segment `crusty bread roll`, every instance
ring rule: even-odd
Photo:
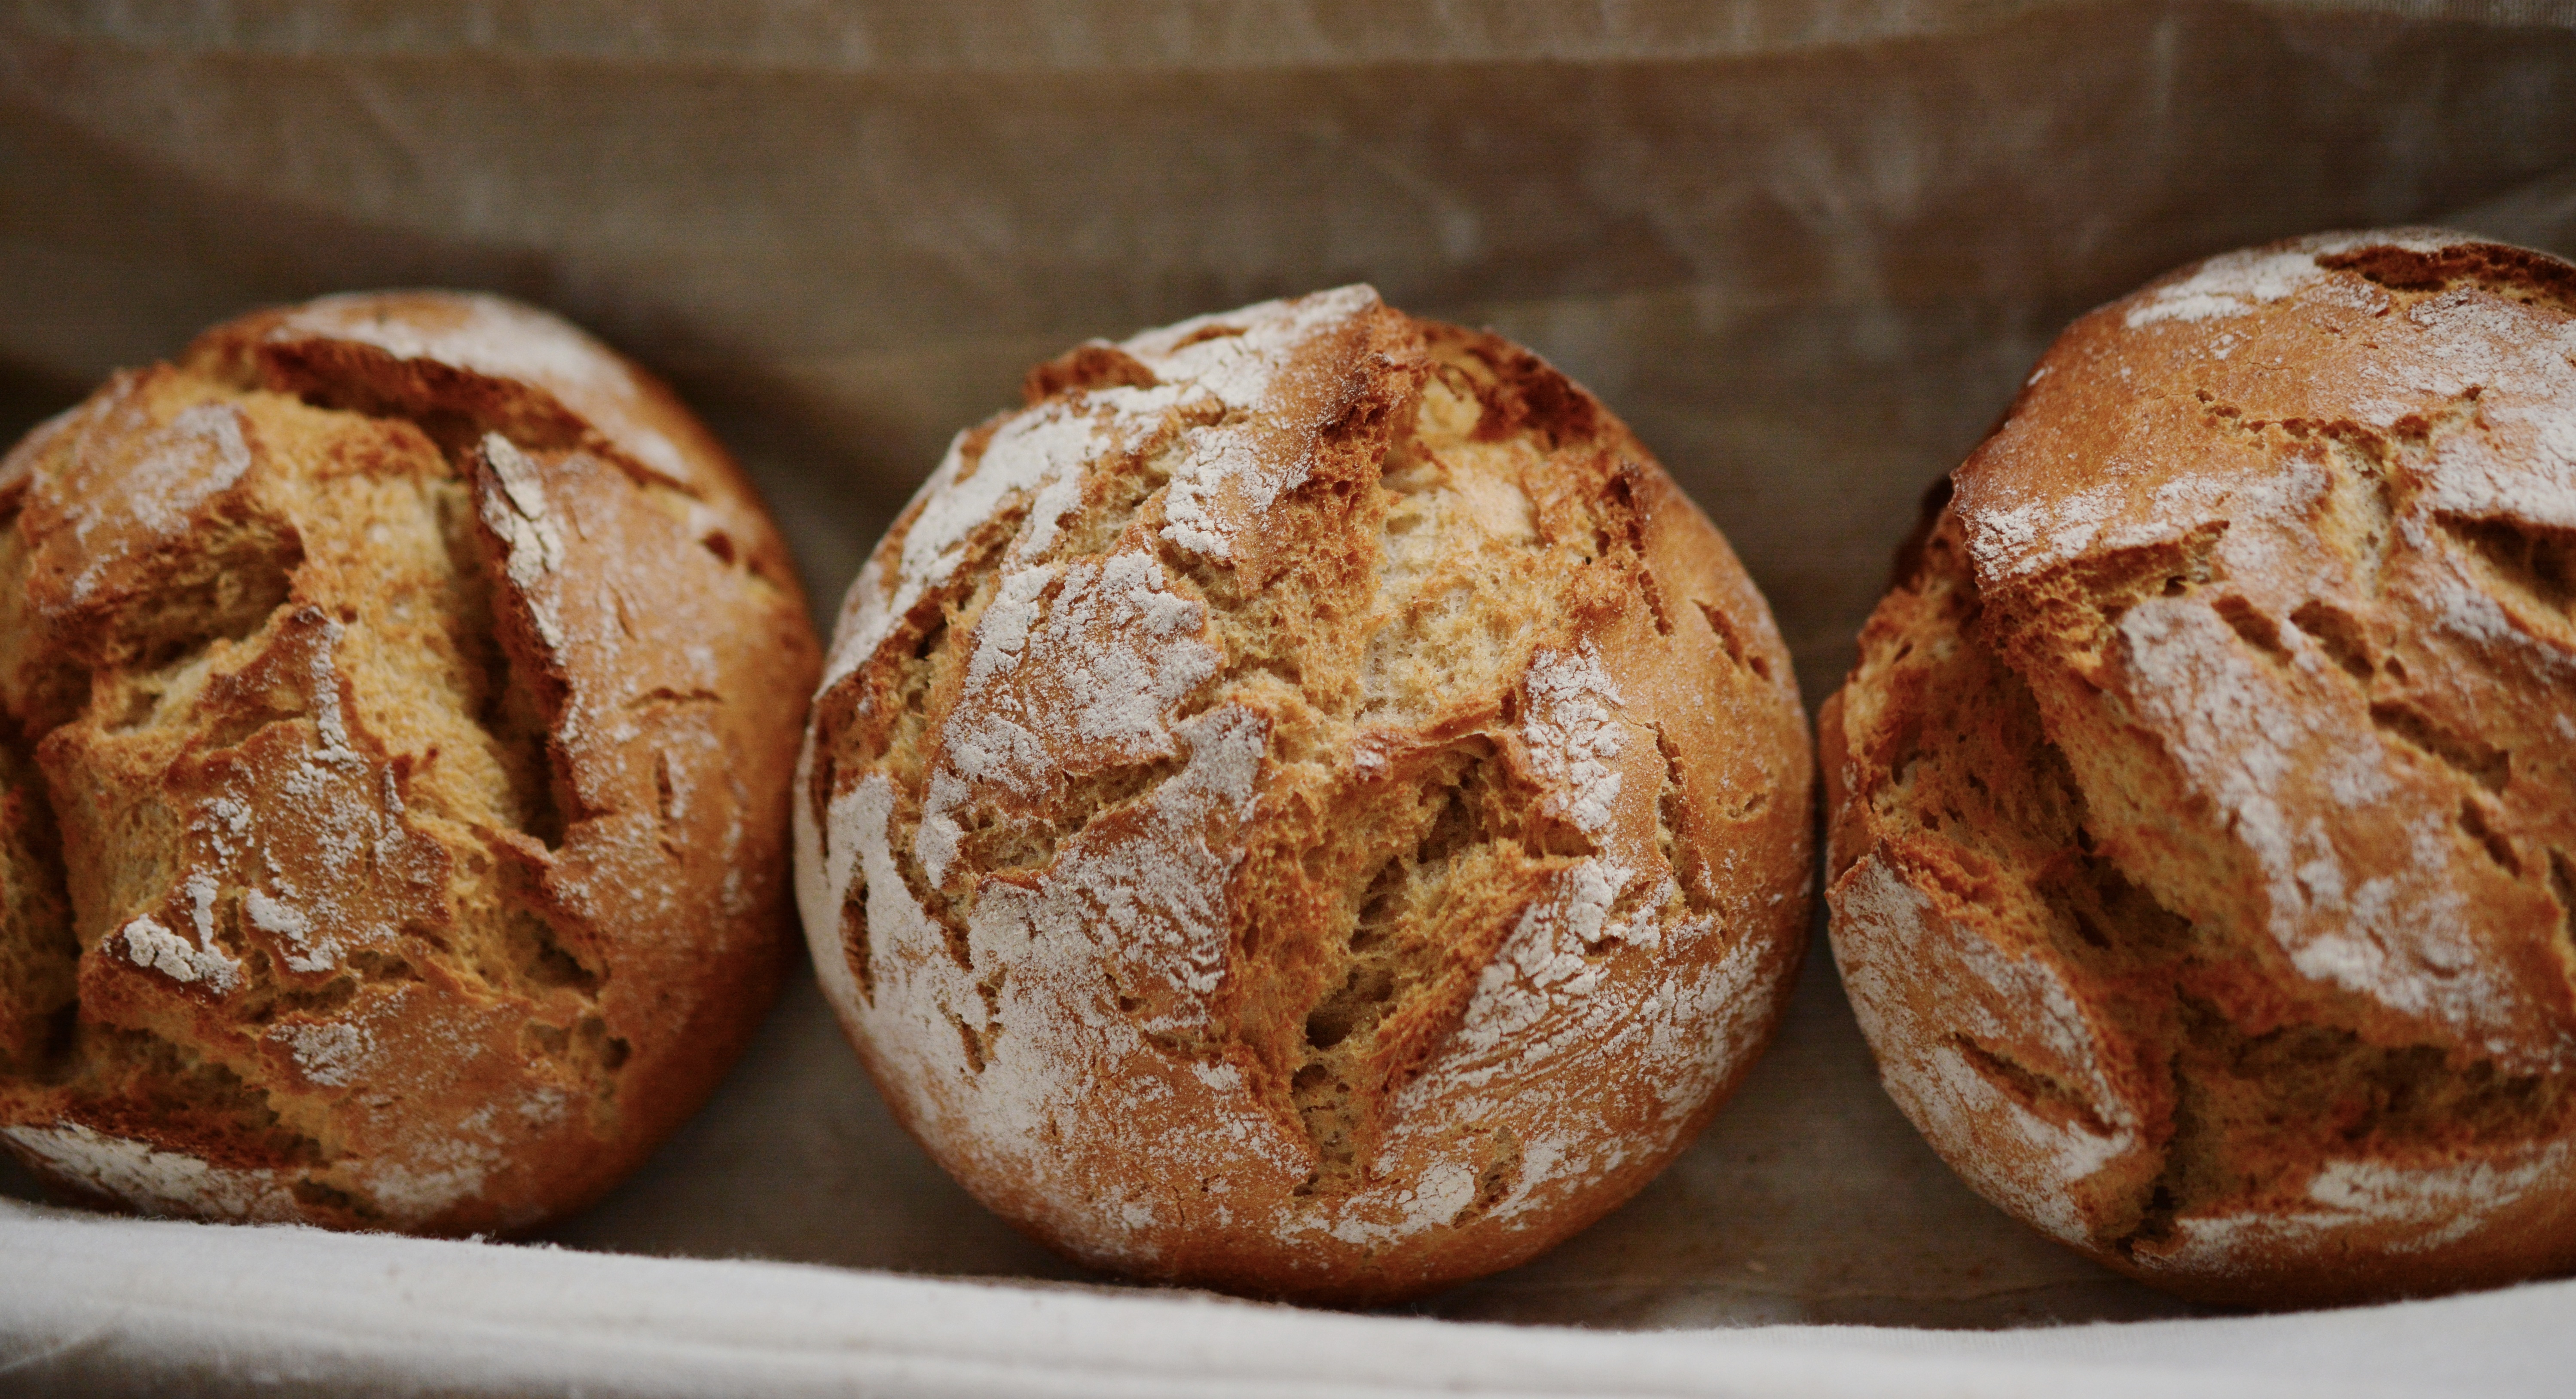
[[[0,694],[10,717],[0,762],[0,1141],[68,1195],[155,1213],[449,1233],[523,1230],[590,1201],[632,1167],[711,1091],[773,998],[786,964],[785,809],[800,718],[820,659],[783,546],[736,466],[664,388],[560,320],[492,297],[416,293],[341,297],[250,316],[207,332],[177,364],[122,374],[10,453],[0,480]]]
[[[965,434],[876,551],[845,605],[795,804],[800,905],[822,980],[898,1119],[981,1200],[1075,1259],[1135,1276],[1322,1301],[1385,1301],[1525,1260],[1627,1198],[1694,1135],[1766,1042],[1797,962],[1809,889],[1811,761],[1789,663],[1763,603],[1714,529],[1599,403],[1530,354],[1492,336],[1409,319],[1357,286],[1085,346],[1031,373],[1026,407]]]
[[[2047,353],[2001,426],[1956,473],[1863,635],[1860,664],[1823,716],[1834,950],[1891,1095],[1950,1163],[1998,1205],[2107,1264],[2192,1298],[2253,1305],[2330,1303],[2499,1282],[2576,1265],[2576,942],[2576,269],[2546,256],[2436,230],[2317,237],[2210,259],[2083,318]]]

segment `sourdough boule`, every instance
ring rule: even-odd
[[[786,803],[797,732],[820,657],[783,546],[736,466],[664,388],[559,319],[488,296],[405,293],[337,297],[249,316],[206,332],[178,362],[125,373],[18,445],[0,473],[0,901],[0,1138],[58,1191],[147,1213],[455,1234],[523,1230],[591,1201],[637,1163],[712,1090],[772,1000],[787,964]]]
[[[1382,1302],[1523,1261],[1599,1216],[1650,1179],[1706,1121],[1767,1041],[1798,961],[1809,891],[1811,759],[1789,663],[1765,607],[1720,537],[1630,434],[1581,388],[1501,338],[1407,318],[1357,286],[1084,346],[1030,374],[1025,407],[964,434],[875,552],[848,598],[817,704],[796,805],[800,905],[822,980],[895,1116],[975,1195],[1026,1232],[1082,1261],[1137,1277],[1315,1300]]]
[[[1859,666],[1824,715],[1834,949],[1890,1094],[1954,1168],[2003,1208],[2107,1264],[2190,1297],[2259,1306],[2343,1302],[2501,1282],[2576,1265],[2576,942],[2576,615],[2576,269],[2547,256],[2432,229],[2324,236],[2229,254],[2179,271],[2076,322],[2045,356],[1999,428],[1957,472],[1863,636]]]

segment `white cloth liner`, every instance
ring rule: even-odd
[[[2576,1369],[2576,1281],[2343,1312],[1972,1333],[1804,1326],[1625,1334],[1305,1312],[1196,1294],[954,1282],[772,1263],[618,1257],[553,1249],[104,1218],[0,1203],[0,1389],[36,1390],[77,1377],[85,1393],[776,1395],[806,1394],[1103,1396],[1344,1394],[1928,1396],[2554,1394]]]

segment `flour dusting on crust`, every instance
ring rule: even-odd
[[[2564,933],[2576,911],[2576,727],[2561,712],[2576,664],[2576,271],[2541,255],[2435,231],[2331,235],[2215,258],[2076,323],[1937,507],[1918,570],[1874,616],[1845,705],[1844,810],[1836,816],[1835,950],[1893,1098],[1981,1193],[2096,1257],[2197,1297],[2340,1300],[2499,1281],[2576,1262],[2576,986]],[[1943,645],[1978,653],[2045,738],[1927,695]]]
[[[1304,455],[1257,452],[1258,437],[1281,431],[1311,434],[1323,424],[1265,420],[1282,356],[1321,330],[1372,307],[1376,294],[1365,287],[1348,287],[1289,302],[1268,302],[1228,316],[1201,318],[1137,337],[1124,346],[1166,381],[1192,382],[1224,409],[1225,417],[1184,432],[1184,466],[1174,473],[1164,509],[1163,537],[1193,552],[1220,559],[1230,557],[1241,531],[1305,478]],[[1241,333],[1207,335],[1208,330],[1235,330]]]
[[[6,608],[12,666],[0,685],[41,773],[69,926],[33,946],[68,975],[67,1036],[44,1072],[0,1076],[0,1118],[13,1150],[52,1182],[162,1213],[453,1233],[518,1230],[598,1194],[694,1108],[775,988],[776,812],[791,774],[790,734],[819,660],[781,544],[719,449],[650,378],[555,318],[493,298],[423,292],[352,296],[260,313],[208,330],[178,362],[125,373],[12,451],[4,468],[16,503],[0,546],[25,580]],[[13,801],[14,839],[45,811]]]
[[[2140,1266],[2150,1275],[2190,1276],[2243,1274],[2251,1257],[2291,1258],[2321,1269],[2343,1265],[2361,1238],[2373,1249],[2401,1256],[2426,1254],[2479,1237],[2529,1207],[2576,1187],[2576,1144],[2563,1140],[2512,1147],[2489,1156],[2447,1163],[2403,1166],[2370,1160],[2335,1160],[2318,1170],[2295,1200],[2276,1208],[2177,1219],[2171,1239],[2140,1255]]]
[[[2165,321],[2199,322],[2242,315],[2257,306],[2286,298],[2321,275],[2311,251],[2247,250],[2220,255],[2205,262],[2190,276],[2156,289],[2125,313],[2124,322],[2132,331]]]
[[[818,712],[848,719],[810,734],[796,812],[800,909],[824,986],[905,1125],[990,1205],[1080,1258],[1145,1274],[1325,1297],[1417,1291],[1444,1247],[1520,1257],[1664,1160],[1749,1061],[1775,1021],[1799,916],[1789,864],[1741,874],[1729,848],[1690,893],[1674,860],[1680,771],[1701,761],[1664,730],[1709,713],[1708,676],[1669,659],[1630,581],[1577,624],[1554,599],[1524,635],[1493,621],[1454,683],[1459,724],[1359,731],[1361,631],[1403,619],[1358,589],[1447,563],[1427,533],[1378,535],[1380,471],[1424,389],[1422,334],[1359,287],[1184,322],[1059,362],[1073,383],[959,441],[852,588]],[[1377,908],[1439,888],[1452,860],[1488,861],[1430,909],[1482,909],[1481,950],[1437,993],[1294,982],[1317,921],[1376,917],[1332,861],[1345,799],[1412,832],[1377,876]],[[1570,471],[1527,442],[1482,448],[1473,397],[1447,411],[1476,467],[1422,463],[1407,488],[1448,492],[1422,519],[1456,521],[1450,554],[1489,543],[1502,568],[1546,549],[1542,525],[1596,550],[1606,534],[1543,514],[1513,472]],[[1347,1041],[1410,1056],[1396,1078],[1324,1085],[1320,1052]],[[1469,770],[1509,789],[1491,817],[1470,814]],[[1739,586],[1675,569],[1663,586],[1735,600]],[[1355,927],[1323,955],[1359,968],[1364,934]],[[1748,706],[1785,698],[1765,677],[1741,682]],[[1292,518],[1281,507],[1308,484],[1324,488]],[[1719,665],[1720,640],[1706,627],[1691,637]],[[1333,433],[1389,436],[1364,452]],[[1706,530],[1677,503],[1671,527]]]
[[[958,838],[955,812],[985,788],[1027,796],[1051,776],[1170,757],[1178,750],[1169,718],[1181,699],[1214,674],[1221,658],[1204,639],[1205,608],[1167,590],[1160,566],[1148,555],[1130,553],[1093,563],[1030,567],[1007,574],[978,628],[963,697],[948,719],[944,763],[934,774],[916,848],[930,880],[943,881]]]
[[[1623,779],[1615,764],[1622,742],[1613,718],[1623,699],[1601,664],[1599,654],[1588,644],[1569,654],[1543,653],[1535,659],[1526,683],[1532,709],[1523,733],[1538,773],[1567,788],[1566,813],[1583,831],[1598,834],[1610,823]]]
[[[595,422],[618,447],[673,481],[702,490],[709,484],[682,449],[637,407],[643,385],[624,361],[568,322],[532,307],[493,296],[448,292],[426,307],[414,303],[389,311],[384,297],[368,294],[327,297],[298,305],[280,318],[269,333],[272,340],[338,340],[371,346],[396,358],[450,365],[497,379],[520,381],[543,387]]]
[[[1131,1091],[1202,1096],[1205,1127],[1282,1169],[1293,1169],[1298,1155],[1273,1120],[1190,1076],[1172,1073],[1149,1085],[1102,1079],[1103,1068],[1155,1057],[1147,1037],[1153,1031],[1203,1023],[1226,958],[1224,886],[1236,858],[1227,839],[1250,812],[1263,746],[1262,724],[1245,711],[1221,709],[1177,726],[1189,761],[1120,827],[1083,832],[1031,885],[988,883],[968,929],[972,967],[960,967],[942,929],[907,891],[887,841],[893,790],[882,775],[871,775],[834,804],[827,839],[836,857],[848,860],[866,897],[874,996],[839,1008],[863,1027],[880,1065],[923,1115],[914,1125],[935,1146],[1023,1178],[1031,1189],[1081,1201],[1052,1222],[1097,1258],[1122,1259],[1142,1201],[1115,1193],[1084,1199],[1086,1181],[1067,1177],[1059,1139],[1105,1138],[1136,1154],[1158,1149],[1127,1106]],[[1116,996],[1161,990],[1170,1009],[1143,1023],[1114,1009]],[[809,925],[818,961],[847,963],[839,939]],[[981,989],[987,980],[999,983],[991,1003]]]
[[[1219,559],[1230,556],[1235,536],[1302,479],[1300,457],[1265,465],[1264,438],[1281,430],[1274,420],[1279,365],[1378,306],[1373,290],[1356,285],[1290,302],[1267,302],[1138,336],[1117,347],[1153,373],[1153,386],[1117,385],[1042,404],[1002,424],[970,462],[971,434],[961,434],[917,496],[918,506],[890,568],[883,555],[873,556],[852,590],[834,640],[825,686],[864,663],[891,630],[963,563],[970,535],[1014,509],[1027,512],[1008,557],[1014,565],[1036,562],[1053,550],[1059,520],[1077,503],[1083,470],[1169,437],[1173,463],[1162,534],[1177,545]],[[1319,424],[1291,424],[1310,435]]]
[[[1865,857],[1838,886],[1836,915],[1849,932],[1837,931],[1843,974],[1856,1016],[1879,1061],[1885,1088],[1918,1129],[1982,1191],[2063,1242],[2083,1243],[2089,1231],[2076,1203],[2076,1190],[2108,1165],[2143,1149],[2142,1122],[2105,1072],[2108,1053],[2064,971],[2029,951],[2017,957],[1947,925],[1921,894],[1875,858]],[[2049,1064],[2082,1091],[2091,1121],[2044,1118],[1968,1060],[1966,1045],[2005,1043],[2037,1037]],[[1926,981],[1950,987],[1951,996],[1928,1006],[1917,988]]]
[[[241,964],[212,943],[192,944],[148,915],[134,919],[120,931],[127,955],[137,966],[147,967],[182,982],[203,982],[219,994],[233,990],[242,980]]]
[[[11,1126],[0,1131],[16,1147],[62,1176],[139,1212],[236,1222],[289,1222],[299,1217],[282,1172],[225,1168],[184,1153],[159,1149],[145,1142],[100,1133],[84,1125],[69,1123],[51,1127]]]

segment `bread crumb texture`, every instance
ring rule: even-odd
[[[2576,269],[2548,257],[2431,229],[2318,237],[2215,258],[2081,319],[2051,348],[2001,426],[1934,499],[1822,728],[1831,817],[1829,883],[1835,952],[1890,1094],[1956,1169],[2008,1211],[2112,1266],[2195,1299],[2264,1306],[2343,1302],[2487,1284],[2576,1267],[2576,940]]]
[[[783,853],[794,739],[820,658],[781,544],[736,468],[664,389],[559,320],[491,297],[423,293],[341,297],[249,317],[207,332],[178,363],[123,374],[13,450],[0,478],[0,1018],[0,1140],[67,1195],[149,1213],[447,1233],[523,1230],[593,1199],[637,1162],[709,1092],[776,992],[789,939]]]
[[[1354,286],[1086,346],[1031,373],[1025,407],[964,434],[861,573],[843,613],[796,801],[800,906],[821,976],[896,1115],[979,1199],[1074,1258],[1135,1276],[1326,1301],[1384,1301],[1525,1260],[1631,1195],[1694,1134],[1766,1042],[1795,968],[1808,898],[1812,764],[1787,658],[1763,603],[1718,535],[1620,423],[1544,362],[1496,337],[1410,319]]]

